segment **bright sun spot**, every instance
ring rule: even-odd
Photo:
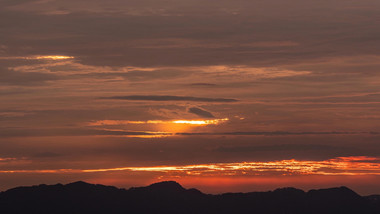
[[[57,60],[71,59],[75,58],[71,56],[53,55],[49,55],[47,56],[40,56],[32,57],[32,59],[42,59]]]
[[[112,125],[117,125],[138,124],[175,124],[196,125],[216,125],[229,120],[228,118],[223,118],[223,119],[203,120],[170,120],[166,121],[160,120],[137,121],[119,120],[101,120],[99,121],[91,122],[87,125],[93,126]]]

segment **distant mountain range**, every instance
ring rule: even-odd
[[[52,185],[43,185],[27,187],[17,187],[0,193],[0,214],[7,214],[191,214],[238,214],[242,213],[263,214],[380,214],[380,195],[367,196],[363,197],[346,187],[315,190],[306,192],[293,188],[284,188],[266,192],[234,193],[228,193],[216,195],[205,194],[196,189],[186,189],[174,181],[159,182],[146,187],[131,188],[127,190],[109,186],[89,184],[80,181],[64,185],[60,184]]]

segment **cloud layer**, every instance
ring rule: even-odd
[[[199,102],[235,102],[239,101],[235,99],[217,98],[210,98],[200,97],[180,96],[169,96],[149,95],[131,95],[129,96],[120,96],[106,97],[102,97],[102,99],[107,99],[126,100],[147,101],[180,101]]]
[[[376,0],[351,1],[343,0],[318,1],[308,0],[218,0],[129,0],[81,0],[50,0],[46,1],[2,0],[0,7],[0,171],[24,170],[89,169],[110,169],[128,167],[174,166],[200,166],[215,163],[222,169],[225,163],[235,163],[234,168],[242,163],[279,163],[283,160],[299,160],[284,163],[281,173],[292,169],[284,165],[294,163],[297,168],[309,163],[321,163],[323,167],[314,169],[325,174],[326,161],[348,164],[361,168],[359,163],[335,158],[357,156],[380,157],[380,72],[380,30],[379,26],[380,2]],[[53,173],[37,174],[29,171],[21,175],[9,173],[0,177],[0,186],[24,185],[30,181],[44,181],[48,183],[65,182],[69,179],[118,182],[118,186],[136,185],[137,181],[155,182],[162,174],[155,172],[137,172],[123,171],[119,176],[117,171],[86,174],[76,173],[61,177]],[[338,171],[344,179],[334,179],[322,173],[312,175],[315,179],[298,179],[297,175],[289,173],[287,178],[269,173],[257,178],[254,170],[244,175],[244,170],[236,170],[240,174],[225,178],[262,188],[278,183],[285,185],[308,183],[309,187],[320,180],[330,187],[334,182],[349,181],[354,169]],[[377,174],[351,179],[358,191],[369,192],[379,187]],[[222,178],[196,176],[189,178],[179,171],[177,179],[201,180],[211,186]],[[280,183],[290,179],[294,183]],[[335,173],[333,166],[328,173]]]

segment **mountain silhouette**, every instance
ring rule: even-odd
[[[269,214],[380,214],[380,195],[367,196],[363,197],[346,187],[312,190],[307,192],[293,188],[283,188],[266,192],[228,193],[215,195],[205,194],[196,189],[186,189],[174,181],[168,181],[157,183],[144,187],[134,187],[127,190],[109,186],[90,184],[81,181],[69,184],[43,185],[25,187],[18,187],[0,193],[0,214],[68,214],[124,214],[128,213],[137,214],[153,213],[164,214],[222,214],[226,213],[233,214],[246,213]]]

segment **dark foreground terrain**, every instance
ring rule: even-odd
[[[177,183],[170,181],[150,185],[146,187],[132,188],[128,190],[107,186],[90,184],[82,182],[77,182],[65,185],[60,184],[54,185],[43,185],[28,187],[19,187],[0,193],[0,214],[7,214],[112,214],[116,213],[133,214],[149,213],[166,214],[172,213],[181,214],[191,213],[220,214],[227,213],[231,214],[244,213],[271,214],[365,214],[380,214],[380,196],[372,196],[362,197],[346,187],[333,188],[329,189],[312,190],[308,192],[292,188],[279,189],[267,192],[233,193],[214,195],[205,194],[195,189],[186,189]]]

